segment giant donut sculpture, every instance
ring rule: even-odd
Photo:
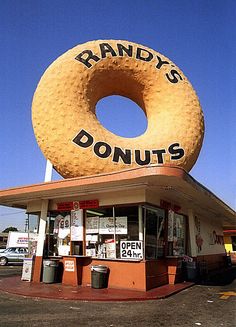
[[[204,120],[198,98],[190,83],[179,68],[166,57],[155,51],[142,45],[126,41],[114,40],[98,40],[76,46],[55,60],[44,73],[38,85],[34,95],[32,107],[32,118],[35,135],[39,146],[47,159],[51,161],[55,169],[65,178],[83,176],[104,173],[153,164],[170,165],[181,167],[188,171],[192,168],[200,152],[204,133]],[[146,131],[140,136],[132,138],[126,138],[115,135],[102,126],[95,114],[96,103],[102,98],[111,95],[119,95],[130,98],[140,106],[146,115],[148,124]]]

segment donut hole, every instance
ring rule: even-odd
[[[124,97],[133,100],[146,114],[146,109],[144,97],[145,89],[145,77],[140,78],[140,75],[135,73],[135,71],[131,70],[121,70],[117,64],[116,69],[113,67],[103,67],[94,71],[93,72],[85,90],[85,99],[87,99],[90,110],[95,113],[95,108],[99,100],[106,97],[115,95]]]
[[[104,128],[116,135],[129,138],[134,138],[144,134],[147,128],[147,118],[142,108],[141,108],[133,101],[126,97],[121,96],[117,95],[111,95],[103,98],[97,102],[95,110],[96,116],[97,118]]]

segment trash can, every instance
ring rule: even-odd
[[[93,265],[95,266],[91,266],[91,287],[96,289],[107,288],[108,286],[108,268],[107,266],[99,265]]]
[[[187,262],[186,266],[187,280],[191,281],[195,281],[197,278],[198,273],[197,272],[197,266],[196,262],[192,261],[194,262]]]
[[[58,260],[44,260],[43,263],[43,283],[53,283],[57,281],[58,270],[59,262]]]

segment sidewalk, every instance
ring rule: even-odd
[[[125,290],[106,288],[108,289],[94,289],[90,287],[80,287],[68,286],[57,283],[49,284],[29,282],[21,281],[21,277],[17,276],[0,279],[0,290],[7,293],[30,297],[53,299],[73,300],[84,301],[136,301],[153,300],[162,299],[168,297],[194,285],[194,283],[188,282],[179,283],[174,285],[166,285],[150,290],[146,292],[142,291]]]

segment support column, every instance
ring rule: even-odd
[[[37,246],[35,262],[34,261],[34,266],[33,281],[36,282],[40,282],[42,266],[43,254],[44,243],[45,237],[46,224],[47,220],[48,206],[49,201],[47,198],[46,200],[42,200],[41,207],[41,211],[39,229]]]
[[[188,212],[189,230],[190,248],[190,256],[193,257],[197,257],[197,253],[196,242],[195,228],[194,213],[192,209],[189,209]]]

